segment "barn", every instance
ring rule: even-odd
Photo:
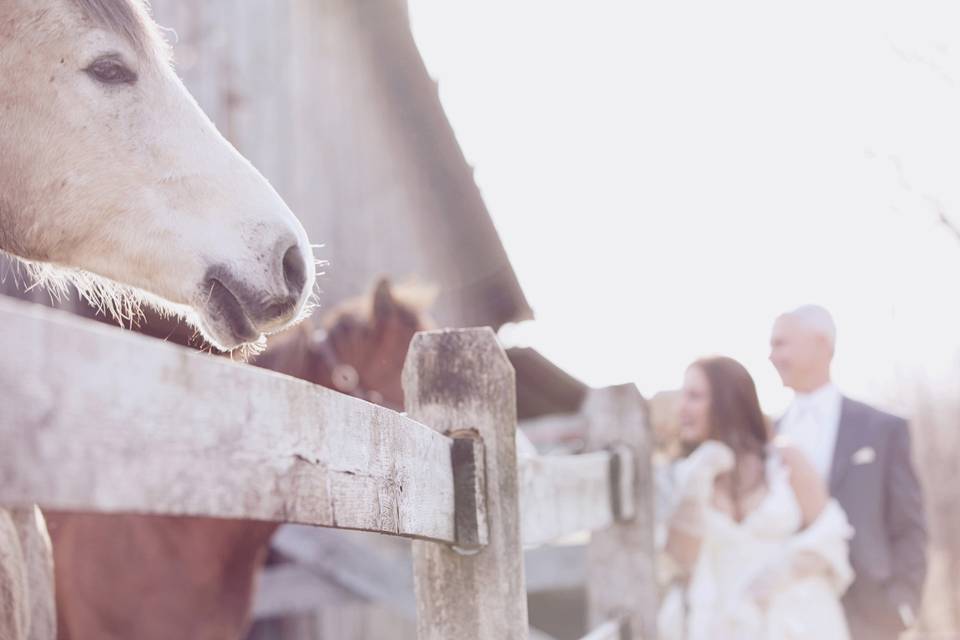
[[[370,3],[345,0],[288,0],[284,2],[154,0],[151,7],[157,22],[170,30],[178,74],[219,129],[269,180],[300,219],[324,264],[319,286],[321,311],[366,290],[379,275],[434,285],[438,293],[431,313],[440,327],[500,326],[534,317],[439,100],[437,86],[425,68],[412,36],[403,0]],[[275,538],[271,562],[258,587],[250,640],[303,640],[310,638],[415,638],[413,579],[408,540],[285,524]],[[540,448],[574,453],[584,448],[581,410],[591,390],[530,348],[511,348],[506,351],[516,373],[518,419]],[[565,546],[533,550],[526,554],[532,635],[560,640],[586,633],[586,552],[582,537]],[[24,290],[16,268],[7,263],[2,293],[92,315],[78,300],[51,301],[41,289]]]

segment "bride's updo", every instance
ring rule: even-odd
[[[709,433],[707,437],[721,442],[730,447],[738,458],[745,454],[752,454],[764,459],[769,438],[768,427],[760,406],[754,381],[743,365],[729,357],[718,356],[699,359],[691,365],[703,372],[709,384],[710,390],[709,417]]]

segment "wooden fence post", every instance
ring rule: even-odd
[[[619,618],[626,622],[621,638],[655,639],[657,603],[654,558],[651,450],[652,442],[644,399],[633,384],[591,390],[585,401],[583,411],[589,419],[588,450],[608,449],[618,454],[612,466],[613,497],[620,502],[613,507],[619,521],[608,529],[593,532],[587,551],[587,572],[589,623],[591,629],[607,621]],[[632,483],[622,482],[632,474]]]
[[[515,437],[516,425],[515,375],[513,370],[490,328],[474,329],[433,331],[417,334],[411,344],[403,376],[407,412],[413,418],[453,438],[479,438],[483,446],[455,447],[452,464],[456,480],[458,540],[475,547],[475,553],[432,542],[413,541],[413,552],[419,640],[524,640],[529,635],[520,528]]]
[[[53,575],[53,558],[46,527],[38,508],[34,506],[6,509],[0,508],[0,639],[45,640],[56,636],[56,618]]]

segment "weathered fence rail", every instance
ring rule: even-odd
[[[580,640],[622,640],[630,637],[629,628],[624,620],[612,620],[604,623],[594,629]]]
[[[227,361],[36,306],[0,299],[0,385],[3,407],[0,436],[0,505],[39,504],[60,509],[259,519],[368,530],[455,543],[453,479],[450,470],[452,440],[396,412],[289,377]]]
[[[308,383],[201,354],[20,302],[0,300],[0,443],[0,506],[39,505],[66,510],[209,516],[269,520],[385,533],[414,539],[414,578],[419,638],[526,638],[527,620],[522,549],[580,531],[596,531],[588,551],[591,624],[606,634],[604,623],[616,619],[620,637],[653,637],[652,540],[646,434],[641,399],[632,386],[597,390],[587,403],[593,454],[516,458],[515,375],[490,329],[450,330],[418,334],[412,343],[403,378],[409,417]]]
[[[522,538],[525,545],[545,544],[573,533],[603,529],[615,523],[619,513],[626,512],[625,519],[630,517],[633,508],[630,491],[620,492],[615,487],[632,483],[633,471],[632,456],[624,452],[599,451],[580,455],[539,456],[521,460],[519,465]]]

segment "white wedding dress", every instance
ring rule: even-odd
[[[712,499],[703,501],[701,546],[682,605],[679,591],[668,597],[661,612],[661,638],[696,640],[848,640],[849,636],[840,597],[852,581],[853,574],[848,561],[848,541],[853,534],[844,513],[835,500],[831,500],[815,522],[801,530],[802,518],[801,510],[789,480],[789,472],[775,452],[770,452],[766,466],[767,493],[757,507],[740,523],[712,506]],[[702,474],[682,465],[703,465],[705,456],[697,456],[696,452],[678,468],[678,483],[683,491],[684,477],[710,484],[704,495],[711,496],[715,473]],[[711,447],[726,447],[718,442],[710,442]]]

